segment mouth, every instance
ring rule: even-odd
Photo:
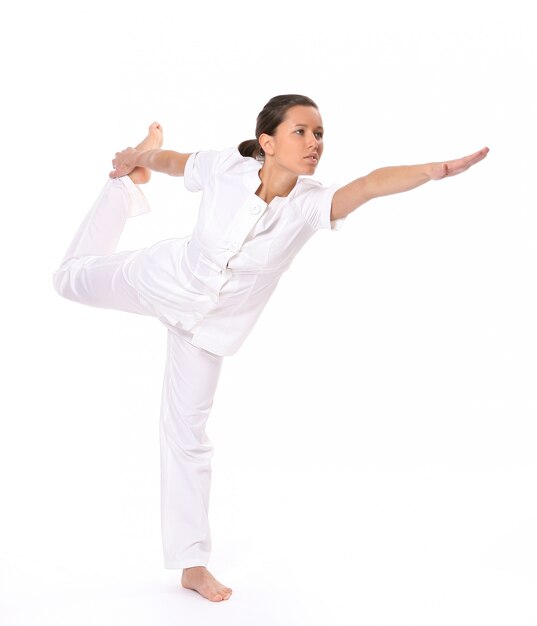
[[[313,164],[317,164],[319,159],[318,155],[316,154],[312,154],[305,157],[305,158]]]

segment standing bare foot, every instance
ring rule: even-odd
[[[217,602],[224,600],[228,600],[232,593],[232,589],[223,585],[217,581],[211,573],[203,566],[194,566],[196,567],[185,568],[182,573],[181,584],[184,588],[191,589],[198,592],[204,597],[212,601]]]
[[[141,151],[145,151],[153,149],[157,149],[161,147],[163,142],[163,130],[161,126],[158,122],[155,122],[149,126],[148,134],[144,140],[135,147],[136,150]],[[137,184],[143,184],[149,182],[151,175],[151,170],[143,167],[136,167],[128,176]]]

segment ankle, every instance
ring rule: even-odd
[[[183,568],[183,572],[189,572],[205,570],[207,569],[206,566],[190,566],[192,567]]]

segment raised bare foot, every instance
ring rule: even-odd
[[[136,150],[141,151],[145,151],[162,147],[163,140],[163,130],[161,126],[158,122],[155,122],[149,126],[148,133],[144,140],[135,147]],[[151,170],[143,167],[136,167],[128,176],[137,184],[143,184],[149,182],[151,175]]]
[[[191,589],[198,592],[204,597],[211,601],[218,602],[224,600],[228,600],[232,593],[232,589],[223,585],[215,579],[213,575],[203,566],[194,566],[196,567],[185,568],[182,573],[181,584],[184,588]]]

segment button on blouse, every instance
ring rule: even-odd
[[[317,230],[324,228],[339,230],[346,218],[330,221],[330,214],[332,197],[341,184],[325,186],[313,179],[298,177],[296,185],[286,197],[277,196],[268,204],[255,194],[261,183],[259,172],[263,162],[242,156],[235,147],[219,151],[207,150],[192,153],[185,166],[184,183],[186,190],[202,193],[197,223],[191,235],[180,239],[167,240],[152,247],[155,264],[142,271],[138,281],[138,290],[141,298],[150,292],[153,300],[157,294],[161,303],[157,313],[170,323],[190,332],[192,344],[223,356],[234,354],[244,342],[276,287],[281,276],[289,267],[294,257]]]

